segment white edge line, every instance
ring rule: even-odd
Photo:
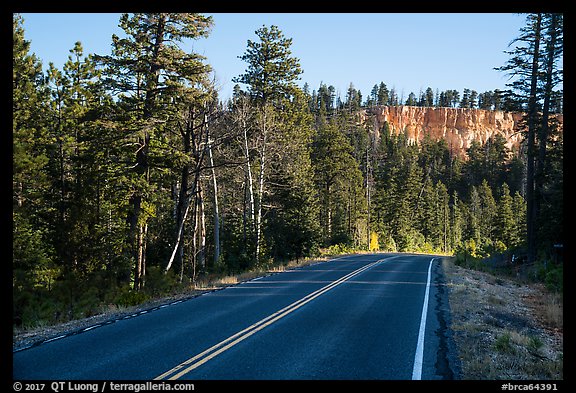
[[[27,346],[15,349],[16,350],[13,350],[14,353],[28,349],[33,347],[35,345],[27,345]]]
[[[85,332],[91,330],[100,326],[102,325],[98,324],[96,325],[94,325],[86,328],[81,331]]]
[[[55,337],[44,341],[44,343],[52,342],[53,341],[66,337],[66,335],[60,335],[62,336]]]
[[[421,380],[423,362],[424,340],[428,307],[429,297],[431,270],[432,264],[435,258],[432,258],[429,263],[427,281],[423,305],[421,318],[418,338],[417,347],[414,360],[414,364],[412,376],[412,380]]]

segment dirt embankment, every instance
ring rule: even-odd
[[[451,312],[452,328],[461,364],[461,379],[486,380],[563,380],[563,304],[561,295],[549,293],[542,284],[524,284],[514,280],[456,266],[446,258],[444,262]]]

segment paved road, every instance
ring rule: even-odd
[[[395,254],[364,254],[349,256],[257,279],[154,310],[135,317],[96,327],[85,332],[57,339],[13,354],[13,376],[15,380],[35,379],[64,380],[75,379],[136,380],[168,379],[215,380],[283,380],[287,379],[332,380],[451,379],[455,377],[451,349],[445,288],[442,284],[441,258],[427,255]]]

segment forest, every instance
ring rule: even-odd
[[[494,67],[511,76],[509,90],[481,92],[470,89],[411,93],[405,99],[379,81],[365,98],[351,83],[345,97],[336,96],[334,87],[323,83],[316,90],[296,85],[303,70],[289,48],[293,42],[276,26],[261,26],[244,51],[245,73],[234,78],[234,95],[221,101],[210,75],[209,58],[182,50],[183,41],[206,38],[213,26],[212,18],[198,14],[123,14],[119,21],[125,36],[111,36],[111,55],[85,54],[81,42],[75,42],[62,69],[44,68],[25,38],[25,22],[19,14],[13,14],[12,212],[13,240],[12,269],[13,325],[30,327],[94,315],[109,305],[130,306],[178,288],[192,288],[203,278],[271,268],[291,261],[358,250],[439,253],[475,262],[497,255],[513,256],[519,262],[533,267],[534,278],[562,292],[563,202],[563,134],[553,115],[562,111],[562,14],[527,14],[526,25],[512,42],[509,63]],[[471,108],[525,112],[523,149],[511,152],[498,134],[484,144],[475,141],[463,157],[452,153],[445,141],[426,138],[419,144],[410,143],[405,134],[392,134],[384,123],[377,139],[369,115],[361,122],[360,111],[381,104]]]

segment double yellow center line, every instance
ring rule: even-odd
[[[241,331],[231,336],[169,370],[153,379],[156,380],[164,380],[162,379],[176,380],[222,353],[237,344],[254,334],[277,321],[311,301],[344,282],[384,261],[384,258],[364,266],[317,290],[298,300]]]

